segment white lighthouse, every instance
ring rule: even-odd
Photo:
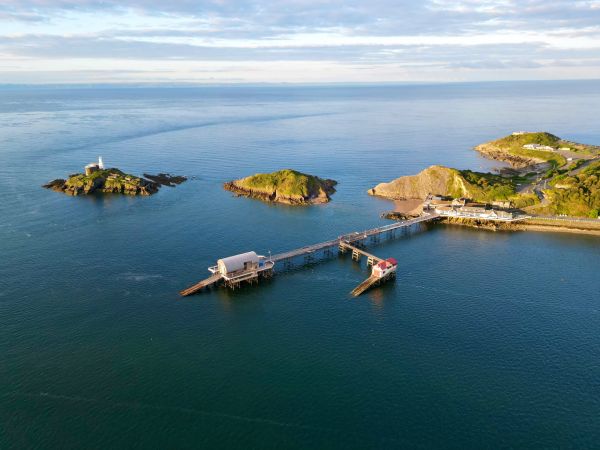
[[[104,168],[103,160],[101,156],[99,156],[98,161],[98,168],[101,170],[105,169]]]

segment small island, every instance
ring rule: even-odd
[[[471,208],[479,208],[482,217],[492,213],[484,211],[486,204],[490,209],[544,216],[566,216],[588,218],[598,218],[600,207],[600,147],[568,141],[546,132],[516,132],[508,136],[478,146],[474,149],[491,159],[508,162],[512,168],[501,169],[498,173],[487,173],[456,169],[440,166],[432,166],[415,175],[402,177],[387,183],[381,183],[369,190],[369,194],[395,200],[419,199],[424,201],[428,198],[440,197],[439,210],[443,213],[446,207],[458,213],[459,202],[449,203],[450,199],[465,199],[460,207],[471,212],[465,204],[471,202]]]
[[[223,188],[238,195],[257,199],[268,202],[295,205],[322,204],[330,201],[330,197],[335,191],[336,181],[302,173],[291,169],[286,169],[267,174],[257,174],[244,178],[225,183]]]
[[[105,168],[101,156],[97,163],[91,163],[85,166],[84,173],[72,174],[66,179],[55,179],[42,187],[74,196],[98,193],[111,193],[135,196],[139,195],[148,196],[157,192],[161,186],[174,186],[185,181],[187,177],[175,176],[162,173],[155,175],[144,174],[144,178],[125,173],[116,168]]]

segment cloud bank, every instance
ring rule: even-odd
[[[283,0],[276,2],[269,0],[159,0],[3,0],[0,5],[0,83],[181,82],[319,82],[442,81],[580,78],[600,78],[600,0],[427,0],[419,2],[404,0]]]

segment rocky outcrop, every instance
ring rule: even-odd
[[[70,175],[68,179],[55,179],[42,187],[74,196],[84,195],[88,195],[96,193],[109,193],[135,196],[139,195],[148,196],[157,192],[163,183],[159,183],[124,173],[118,169],[114,168],[110,169],[95,171],[89,175],[81,174],[76,174]],[[164,182],[168,181],[164,174],[159,174],[158,177]],[[177,184],[186,180],[184,177],[177,177]],[[178,178],[184,178],[182,181]]]
[[[322,179],[312,175],[308,175],[290,169],[286,169],[268,174],[258,174],[248,177],[228,182],[223,185],[225,189],[238,195],[258,199],[262,201],[295,205],[322,204],[330,201],[330,197],[335,191],[336,181],[329,179]]]
[[[493,142],[479,145],[474,148],[487,158],[498,161],[506,162],[514,168],[520,169],[533,166],[545,162],[544,159],[508,153],[510,152]]]
[[[442,166],[432,166],[415,175],[411,176],[404,176],[387,183],[381,183],[368,191],[370,195],[378,196],[396,200],[417,199],[424,199],[430,194],[457,197],[471,197],[470,192],[463,178],[460,174],[458,170],[449,168]]]
[[[162,186],[174,187],[186,181],[187,177],[182,176],[178,176],[165,173],[159,173],[155,175],[144,173],[143,176],[147,179]]]

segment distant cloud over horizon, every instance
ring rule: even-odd
[[[0,83],[211,82],[334,82],[456,81],[535,79],[600,78],[600,0],[453,0],[427,0],[420,2],[404,0],[326,0],[214,0],[210,1],[176,0],[3,0],[0,4]]]

